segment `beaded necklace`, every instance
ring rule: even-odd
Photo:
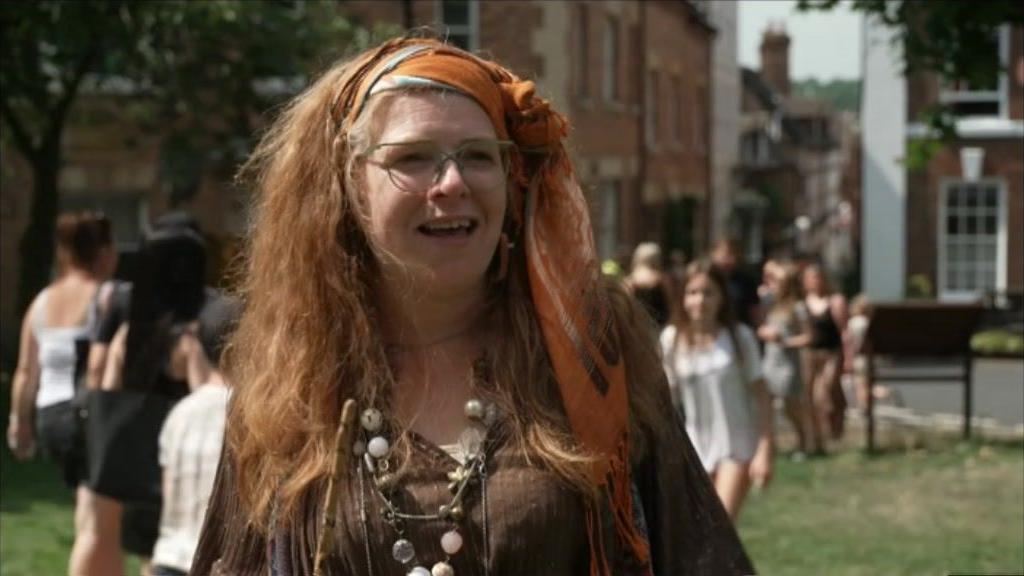
[[[393,499],[397,486],[397,478],[391,470],[392,445],[384,434],[384,416],[377,408],[366,408],[359,418],[361,438],[353,445],[353,453],[357,459],[360,515],[365,545],[368,573],[373,576],[372,560],[369,545],[366,503],[366,484],[379,503],[383,521],[395,532],[396,539],[391,548],[392,558],[406,569],[407,576],[456,576],[450,560],[462,550],[464,540],[459,526],[465,517],[464,501],[468,492],[475,485],[480,486],[483,517],[484,558],[483,562],[485,574],[489,574],[488,567],[489,552],[487,512],[486,465],[486,450],[487,430],[498,420],[496,407],[474,398],[464,404],[464,413],[471,424],[460,434],[458,445],[465,456],[464,461],[447,473],[448,489],[452,496],[446,504],[441,505],[436,513],[418,514],[403,512]],[[404,537],[407,523],[444,521],[449,527],[440,537],[440,547],[445,557],[435,562],[429,571],[425,566],[426,556]]]

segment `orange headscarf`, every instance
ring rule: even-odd
[[[472,97],[489,116],[499,138],[512,140],[522,149],[544,149],[548,160],[527,181],[521,173],[514,175],[527,186],[525,206],[512,205],[512,218],[522,226],[531,294],[572,431],[584,449],[598,457],[591,470],[593,481],[603,489],[613,516],[616,532],[641,564],[649,567],[649,546],[634,521],[628,450],[629,412],[625,368],[609,302],[602,288],[587,206],[563,143],[570,123],[534,93],[534,82],[523,81],[503,67],[430,39],[405,39],[387,43],[360,62],[344,82],[331,111],[335,124],[348,127],[360,114],[368,98],[377,91],[406,84],[435,83]],[[602,514],[595,504],[587,509],[592,576],[612,576],[600,542]]]

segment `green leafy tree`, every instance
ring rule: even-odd
[[[995,86],[1004,67],[1000,61],[997,44],[993,40],[1002,24],[1024,24],[1024,4],[1018,0],[986,0],[982,1],[952,0],[934,1],[904,0],[797,0],[800,11],[831,10],[841,5],[875,19],[895,31],[894,42],[902,53],[904,74],[929,71],[937,73],[946,81],[967,81],[971,86]],[[908,150],[908,163],[912,168],[923,166],[936,152],[956,138],[955,118],[948,107],[938,104],[928,108],[920,119],[936,137],[914,141]]]
[[[19,243],[18,311],[23,311],[35,293],[45,285],[52,265],[54,227],[59,204],[58,179],[62,156],[62,139],[77,98],[85,91],[116,91],[145,110],[139,120],[162,136],[163,175],[170,180],[172,205],[185,199],[197,185],[199,169],[211,160],[230,163],[246,152],[256,119],[275,103],[305,83],[306,75],[344,52],[370,43],[369,33],[352,25],[342,14],[337,2],[306,2],[291,0],[255,1],[226,0],[143,2],[111,0],[0,2],[0,107],[6,140],[27,160],[34,178],[29,223]]]
[[[815,78],[809,78],[804,80],[797,80],[792,82],[791,89],[793,93],[801,96],[823,100],[829,102],[838,110],[859,113],[860,80],[854,79],[839,79],[823,82]]]

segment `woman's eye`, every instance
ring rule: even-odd
[[[482,150],[474,150],[472,149],[463,151],[459,154],[460,162],[480,166],[490,166],[496,164],[498,161],[496,155],[490,151]]]
[[[398,156],[390,162],[391,167],[405,170],[419,168],[432,165],[433,160],[432,156],[426,153],[417,152],[407,153]]]

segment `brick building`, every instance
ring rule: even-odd
[[[347,15],[363,25],[393,24],[399,29],[427,25],[446,33],[449,42],[490,56],[539,85],[539,91],[572,119],[571,149],[591,206],[600,257],[624,259],[638,241],[653,240],[691,255],[705,248],[709,233],[711,174],[711,65],[715,30],[698,4],[689,0],[609,1],[379,0],[353,0],[337,5]],[[113,217],[118,240],[127,247],[137,241],[148,222],[168,208],[168,185],[161,176],[159,141],[122,120],[122,95],[106,93],[83,97],[76,105],[65,141],[65,158],[61,176],[61,210],[100,208]],[[17,329],[14,307],[17,276],[17,242],[27,222],[30,189],[24,166],[5,148],[3,158],[2,237],[2,310],[4,349],[10,351]],[[232,188],[229,169],[198,174],[198,193],[183,207],[195,215],[217,246],[231,247],[244,228],[246,191]]]
[[[889,50],[885,28],[869,20],[865,81],[863,152],[865,156],[863,221],[865,290],[876,299],[896,299],[909,295],[932,295],[945,300],[977,299],[990,293],[1024,292],[1024,190],[1024,56],[1022,26],[1002,26],[994,42],[1005,70],[993,86],[972,86],[964,83],[946,84],[936,74],[920,73],[907,78],[900,72],[898,56]],[[909,144],[928,135],[920,120],[928,106],[937,103],[948,105],[956,117],[957,141],[939,151],[921,170],[909,170],[901,161]]]
[[[495,57],[521,76],[537,81],[541,93],[552,99],[558,108],[569,115],[575,129],[571,137],[577,170],[590,200],[598,248],[602,258],[623,258],[639,241],[652,240],[692,255],[704,247],[708,234],[710,171],[711,66],[715,31],[699,4],[683,0],[636,2],[617,1],[439,2],[432,0],[363,0],[346,3],[346,9],[362,23],[389,22],[406,27],[426,25],[449,31],[449,41]]]
[[[733,234],[740,239],[748,260],[755,262],[767,257],[784,256],[819,260],[836,280],[845,278],[855,267],[852,225],[854,206],[859,204],[859,181],[851,176],[858,160],[855,117],[837,112],[826,102],[793,95],[790,90],[789,57],[790,38],[784,30],[769,28],[764,34],[761,46],[761,70],[745,69],[741,71],[742,96],[741,100],[740,159],[736,169],[739,191],[734,201]]]

